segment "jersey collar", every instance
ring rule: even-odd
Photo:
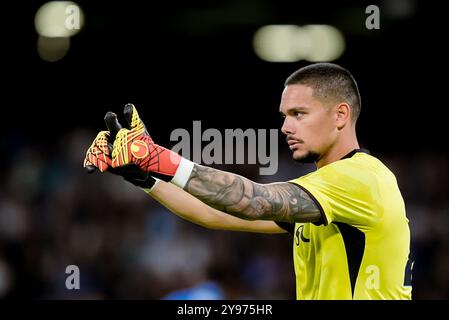
[[[369,150],[361,148],[359,149],[355,149],[350,152],[340,159],[341,160],[345,159],[350,158],[357,153],[360,152],[368,154],[370,154]]]

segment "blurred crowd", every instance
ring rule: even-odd
[[[26,144],[19,138],[1,142],[2,154],[11,155],[2,159],[0,173],[0,298],[6,299],[295,299],[295,281],[292,257],[292,239],[288,234],[268,235],[208,230],[178,218],[142,191],[117,176],[96,173],[89,175],[83,171],[82,162],[86,150],[96,133],[89,130],[80,129],[65,135],[54,144],[42,142]],[[413,155],[393,154],[377,155],[396,175],[405,200],[412,233],[412,243],[415,260],[413,272],[413,299],[449,299],[449,182],[448,155],[434,152]],[[235,165],[224,168],[261,182],[285,181],[313,170],[312,166],[295,163],[288,152],[280,152],[279,171],[276,176],[260,177],[256,166]],[[77,265],[80,271],[80,290],[66,289],[66,268],[70,265]]]

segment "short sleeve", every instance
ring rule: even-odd
[[[376,209],[376,182],[371,173],[352,167],[350,161],[339,161],[347,163],[340,163],[337,165],[328,165],[320,169],[305,176],[289,181],[303,188],[319,206],[322,211],[325,225],[334,222],[340,222],[349,224],[358,227],[369,227],[378,220],[379,213]]]

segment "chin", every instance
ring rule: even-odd
[[[320,157],[318,153],[311,151],[301,152],[297,150],[296,149],[293,153],[293,159],[298,162],[303,163],[312,163],[316,162],[319,158]]]

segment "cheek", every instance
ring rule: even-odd
[[[309,138],[316,143],[320,144],[328,140],[333,134],[335,128],[333,124],[333,121],[327,117],[318,117],[309,123],[309,127],[308,134]]]
[[[314,125],[315,131],[323,133],[332,133],[335,128],[335,119],[330,115],[326,113],[322,113],[314,119]]]
[[[313,136],[318,132],[320,132],[323,128],[322,124],[318,120],[318,119],[311,117],[308,118],[303,120],[301,124],[302,130],[305,133],[309,136]]]

